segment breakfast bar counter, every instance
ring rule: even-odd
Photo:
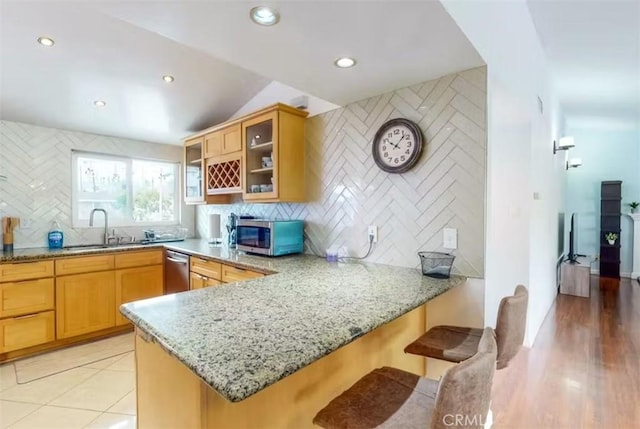
[[[333,397],[375,367],[391,365],[424,374],[424,359],[402,353],[403,347],[424,332],[426,327],[426,302],[467,280],[459,276],[438,280],[423,276],[419,270],[366,263],[329,263],[318,257],[306,255],[272,258],[248,256],[193,241],[166,247],[271,274],[261,278],[154,298],[122,305],[121,313],[136,325],[136,356],[138,376],[138,427],[310,427],[313,415]]]

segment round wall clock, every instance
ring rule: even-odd
[[[409,170],[416,164],[420,157],[423,146],[423,140],[420,128],[413,122],[407,119],[400,118],[390,120],[383,124],[377,132],[374,138],[372,148],[373,158],[380,169],[389,173],[403,173]]]

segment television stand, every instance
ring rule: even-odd
[[[592,258],[584,256],[582,256],[573,261],[568,260],[562,263],[561,272],[561,278],[560,293],[582,297],[590,297],[590,284],[591,266]]]

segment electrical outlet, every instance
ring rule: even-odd
[[[33,219],[29,218],[21,218],[20,220],[20,224],[19,228],[22,229],[31,229],[33,224]]]
[[[451,228],[444,228],[443,233],[443,247],[449,249],[457,249],[457,229]]]
[[[378,240],[378,229],[376,225],[370,225],[368,228],[368,238],[369,240],[372,236],[373,238],[373,243],[376,243]]]

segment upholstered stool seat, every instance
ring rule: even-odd
[[[455,425],[455,416],[467,416],[464,427],[482,427],[489,408],[491,386],[494,372],[497,349],[494,332],[491,328],[486,328],[479,342],[476,355],[448,371],[439,383],[399,369],[385,367],[377,369],[363,377],[350,388],[332,401],[314,417],[314,424],[329,429],[400,428],[404,429],[421,428],[439,429],[460,427]]]
[[[464,361],[475,355],[483,330],[475,328],[448,326],[435,326],[403,349],[407,353],[459,363]],[[501,369],[507,366],[510,360],[517,354],[524,339],[528,301],[528,291],[523,285],[517,285],[513,296],[504,297],[500,303],[496,325],[496,337],[498,349],[497,360],[497,369]]]
[[[443,325],[434,327],[428,331],[428,335],[424,335],[406,347],[405,352],[439,359],[457,363],[466,360],[475,354],[478,349],[478,344],[484,330],[477,328],[460,327]]]

